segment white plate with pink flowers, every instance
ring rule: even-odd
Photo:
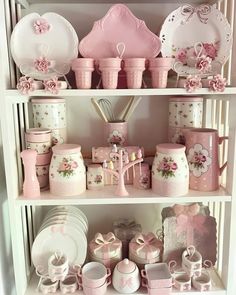
[[[79,43],[77,35],[71,24],[63,17],[55,13],[50,12],[41,16],[36,13],[31,13],[22,18],[16,25],[12,33],[11,40],[11,53],[13,58],[21,73],[32,78],[43,80],[47,80],[56,77],[60,77],[68,73],[70,69],[70,65],[72,60],[78,56],[78,43]]]
[[[205,4],[194,7],[187,4],[170,13],[165,20],[160,32],[160,36],[162,44],[161,54],[165,57],[174,57],[176,61],[174,69],[179,75],[199,74],[218,74],[229,57],[232,44],[232,32],[229,24],[227,20],[221,12],[213,6]]]

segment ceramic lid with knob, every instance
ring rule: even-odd
[[[136,268],[136,264],[128,259],[126,257],[125,259],[121,261],[117,264],[117,268],[120,273],[127,273],[125,274],[132,273]]]

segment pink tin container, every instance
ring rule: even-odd
[[[85,168],[83,160],[81,153],[81,146],[74,144],[60,144],[62,145],[57,145],[52,148],[53,152],[52,161],[51,161],[49,174],[50,174],[50,191],[53,195],[62,196],[60,197],[78,195],[82,193],[86,190],[86,175]]]
[[[122,122],[109,122],[105,123],[104,130],[105,144],[113,146],[115,144],[118,146],[127,146],[128,144],[128,122],[120,121]]]
[[[151,178],[149,164],[147,163],[141,163],[139,164],[134,166],[134,173],[135,171],[133,178],[133,184],[135,188],[142,190],[150,189],[150,176]]]
[[[77,88],[80,89],[90,89],[92,85],[92,73],[94,70],[94,60],[91,58],[77,58],[72,61],[72,69],[75,73],[76,83]]]
[[[188,193],[189,181],[189,170],[187,161],[185,153],[185,146],[178,144],[164,143],[156,146],[156,153],[152,167],[152,190],[159,195],[164,196],[179,196],[184,195]]]
[[[195,128],[190,130],[185,133],[186,143],[186,152],[189,166],[190,174],[190,188],[195,190],[204,191],[213,191],[219,189],[219,177],[223,171],[227,164],[227,161],[221,168],[219,165],[219,160],[218,156],[219,152],[219,146],[223,141],[229,137],[218,137],[218,131],[214,129],[202,128]]]

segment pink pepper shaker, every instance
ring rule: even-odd
[[[29,198],[36,198],[40,196],[40,188],[38,180],[36,174],[36,164],[37,152],[34,150],[29,149],[21,152],[21,156],[23,160],[25,177],[23,187],[23,193],[24,197]]]

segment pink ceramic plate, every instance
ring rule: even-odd
[[[102,58],[119,56],[117,49],[117,43],[124,43],[125,49],[122,58],[137,57],[152,58],[159,54],[161,47],[160,39],[146,27],[145,22],[136,18],[126,6],[121,4],[117,4],[112,6],[103,18],[95,22],[91,32],[86,37],[81,40],[79,47],[80,54],[84,57],[89,57],[97,59]]]

